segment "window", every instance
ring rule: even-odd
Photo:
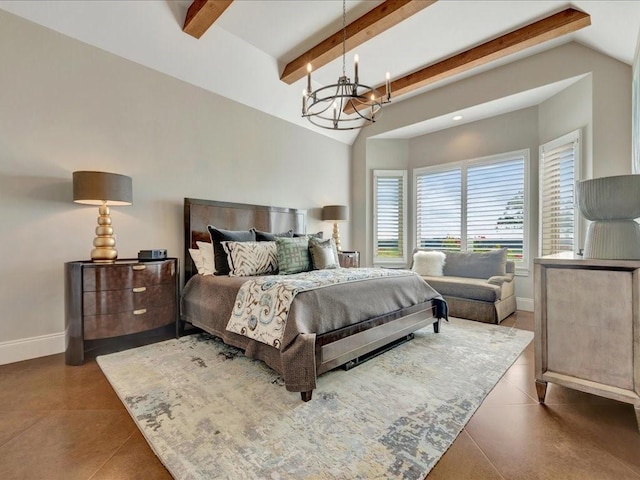
[[[564,251],[576,251],[575,235],[579,230],[577,226],[578,217],[576,213],[575,192],[575,184],[579,177],[580,130],[578,130],[540,146],[539,193],[539,251],[541,255],[547,255]]]
[[[525,176],[528,166],[528,151],[526,150],[448,165],[415,169],[416,215],[416,245],[420,247],[441,250],[472,251],[484,251],[495,248],[508,247],[508,257],[521,268],[526,265],[526,209],[527,196]]]
[[[461,224],[462,220],[462,168],[453,169],[420,174],[416,178],[416,192],[417,202],[416,209],[417,247],[441,250],[460,250],[462,234]]]
[[[403,170],[374,170],[374,263],[389,263],[406,264],[406,243],[405,228],[406,206],[406,183],[407,173]]]

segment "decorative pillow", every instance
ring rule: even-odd
[[[277,246],[277,259],[280,274],[292,274],[311,270],[311,264],[309,250],[309,238],[305,236],[303,237],[293,238],[277,237],[275,241]]]
[[[220,243],[224,241],[235,241],[240,242],[251,241],[255,241],[255,233],[249,230],[245,231],[231,231],[217,228],[209,224],[208,229],[212,240],[215,265],[215,275],[228,275],[230,270],[227,258],[227,255]]]
[[[188,249],[188,250],[196,268],[198,272],[198,274],[203,275],[204,273],[204,264],[201,251],[200,252],[199,248],[193,249]]]
[[[222,245],[227,254],[228,263],[230,267],[230,271],[229,276],[248,276],[268,274],[274,274],[278,269],[276,241],[248,242],[230,242],[224,241]]]
[[[443,276],[443,269],[445,264],[446,256],[444,252],[436,251],[416,251],[413,257],[413,263],[412,270],[422,276]]]
[[[214,275],[215,270],[214,253],[212,244],[208,242],[197,241],[196,244],[197,245],[202,258],[202,266],[203,270],[202,275]]]
[[[293,233],[293,237],[297,238],[300,237],[314,237],[319,239],[323,239],[323,231],[320,231],[314,234],[298,233]]]
[[[504,276],[506,272],[507,248],[490,250],[486,252],[447,252],[447,258],[443,273],[447,276],[452,276],[487,279],[493,276]]]
[[[315,237],[311,237],[309,240],[309,251],[311,255],[313,268],[318,270],[323,269],[333,269],[339,267],[339,262],[337,249],[333,237],[326,240],[321,240]]]
[[[275,241],[275,237],[293,237],[293,230],[286,231],[288,232],[276,233],[263,232],[253,228],[250,230],[253,231],[256,237],[256,241]]]

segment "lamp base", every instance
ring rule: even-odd
[[[98,225],[95,230],[96,236],[93,241],[94,248],[91,252],[91,258],[94,263],[113,263],[117,258],[116,242],[113,236],[114,231],[111,225],[110,211],[105,202],[99,208],[99,216],[97,220]]]
[[[108,249],[110,248],[102,248],[98,249],[93,249],[91,252],[91,258],[92,262],[97,263],[113,263],[117,258],[117,250],[114,248]]]
[[[341,252],[341,246],[339,230],[338,223],[336,222],[333,227],[333,233],[332,237],[336,246],[338,252]]]
[[[584,258],[634,260],[640,259],[640,225],[633,220],[629,219],[627,220],[615,220],[607,221],[601,220],[593,221],[588,227],[585,244],[584,254]]]

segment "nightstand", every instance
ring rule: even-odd
[[[339,263],[341,267],[346,268],[357,268],[360,266],[359,251],[339,251],[338,254]]]
[[[162,260],[141,262],[136,259],[117,260],[113,263],[94,263],[90,261],[79,261],[65,263],[65,324],[68,344],[65,357],[66,363],[70,365],[80,365],[84,362],[85,340],[103,339],[143,332],[173,324],[177,321],[179,286],[179,264],[177,258],[169,258]]]

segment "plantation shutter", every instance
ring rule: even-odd
[[[423,248],[458,251],[461,249],[460,241],[462,237],[462,172],[460,168],[418,174],[416,178],[416,222],[417,246]]]
[[[540,147],[540,248],[541,255],[547,255],[565,251],[574,251],[577,217],[575,209],[575,183],[578,177],[579,130]]]
[[[406,212],[406,171],[400,170],[374,170],[374,262],[379,263],[389,262],[406,263],[406,258],[405,220]]]
[[[509,251],[508,255],[510,259],[520,260],[523,256],[524,220],[524,156],[508,160],[469,166],[467,172],[467,251],[485,251],[490,249],[507,247]]]

